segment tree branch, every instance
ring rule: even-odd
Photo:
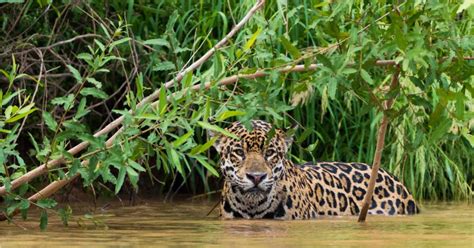
[[[87,38],[92,37],[97,37],[95,38],[102,37],[96,34],[82,34],[84,35],[79,35],[70,39],[61,41],[45,47],[36,47],[22,51],[16,52],[7,52],[0,54],[0,58],[5,57],[7,57],[13,55],[20,55],[28,53],[33,51],[40,50],[48,50],[54,47],[62,45],[73,42],[79,39]]]
[[[359,215],[358,222],[365,222],[369,207],[371,203],[376,180],[380,166],[382,153],[384,146],[385,136],[389,120],[387,115],[384,113],[378,132],[376,148],[373,161],[369,184],[367,190],[366,194],[364,198],[362,207],[361,211]],[[392,78],[389,92],[393,90],[398,86],[400,70],[399,66],[397,66],[396,70],[392,76]],[[393,104],[395,97],[388,99],[385,103],[384,110],[389,110]]]

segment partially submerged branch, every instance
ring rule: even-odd
[[[362,207],[361,211],[359,215],[358,222],[365,222],[369,207],[371,204],[373,194],[376,180],[380,166],[382,153],[384,147],[385,137],[386,132],[389,120],[387,114],[384,113],[378,132],[376,146],[370,179],[366,194],[364,198]],[[392,76],[390,88],[389,92],[393,90],[399,86],[399,80],[400,68],[397,66],[396,70]],[[389,110],[393,104],[395,97],[394,97],[387,100],[384,105],[384,111]]]

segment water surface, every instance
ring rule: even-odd
[[[192,246],[217,247],[225,246],[234,247],[298,247],[303,246],[362,247],[474,247],[474,209],[472,205],[460,203],[442,204],[423,204],[421,214],[414,216],[387,217],[383,216],[369,216],[365,224],[358,224],[356,217],[328,217],[307,221],[245,220],[221,220],[216,217],[216,211],[206,218],[207,213],[215,202],[199,202],[183,201],[165,204],[160,201],[153,201],[138,206],[128,207],[111,207],[105,210],[97,210],[94,215],[95,224],[82,214],[76,213],[69,226],[64,228],[58,216],[50,213],[48,230],[41,232],[38,226],[38,212],[31,213],[27,222],[16,218],[15,224],[0,223],[0,248],[33,246],[38,247],[85,247],[176,246]],[[77,212],[86,211],[79,206],[72,206]],[[77,219],[81,224],[77,224]]]

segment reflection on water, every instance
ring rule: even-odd
[[[368,222],[360,225],[355,217],[329,217],[306,221],[246,220],[232,220],[224,221],[212,216],[208,217],[204,216],[212,206],[213,202],[196,203],[192,202],[182,202],[165,205],[158,200],[144,205],[132,207],[118,207],[96,213],[97,227],[92,221],[83,219],[83,215],[76,215],[75,219],[82,218],[81,226],[72,221],[69,227],[64,227],[56,215],[50,215],[48,230],[44,232],[38,231],[38,213],[32,213],[27,221],[16,220],[16,224],[28,230],[24,230],[14,224],[0,223],[0,248],[32,246],[36,247],[71,246],[108,246],[112,247],[194,245],[210,247],[229,246],[233,247],[262,246],[279,247],[316,246],[374,247],[378,246],[389,247],[452,247],[474,247],[474,209],[472,205],[464,204],[425,204],[420,215],[405,217],[368,216]],[[100,223],[106,223],[107,229]]]

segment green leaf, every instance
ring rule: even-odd
[[[214,78],[219,78],[219,77],[223,72],[224,74],[224,65],[221,56],[219,52],[215,52],[217,53],[214,55],[213,66]]]
[[[143,93],[144,90],[143,85],[143,73],[140,72],[136,77],[135,81],[136,89],[136,94],[138,98],[140,100],[144,98]]]
[[[85,60],[83,61],[89,62],[93,60],[93,56],[91,54],[87,53],[81,53],[77,55],[77,58],[80,59]]]
[[[257,30],[245,44],[243,49],[244,51],[244,52],[249,50],[255,42],[262,30],[259,26],[259,28]]]
[[[177,53],[181,53],[189,51],[194,51],[191,49],[186,47],[182,48],[184,47],[176,47],[176,49],[174,49],[174,53],[179,54]]]
[[[138,187],[137,186],[139,176],[137,172],[131,167],[129,166],[127,166],[126,169],[129,180],[134,188]]]
[[[353,68],[345,68],[342,70],[342,74],[346,74],[347,75],[352,74],[357,72],[357,70]]]
[[[455,104],[456,118],[460,120],[464,120],[465,105],[464,102],[464,95],[460,94],[458,94]]]
[[[78,170],[82,167],[81,161],[79,159],[75,158],[74,160],[73,158],[72,165],[70,167],[67,175],[72,177],[73,175],[77,174]]]
[[[164,39],[159,39],[159,38],[157,39],[152,39],[144,41],[143,44],[148,45],[154,45],[161,46],[165,46],[169,48],[170,46],[169,42]]]
[[[469,143],[472,149],[473,147],[474,149],[474,135],[472,135],[468,133],[463,133],[462,135]]]
[[[98,67],[102,67],[109,62],[115,60],[124,61],[125,63],[126,59],[124,58],[115,56],[111,55],[112,56],[107,56],[103,58],[98,65],[100,66]],[[97,71],[99,71],[98,69]]]
[[[203,152],[209,149],[215,142],[219,137],[218,138],[217,136],[212,138],[204,144],[203,145],[199,145],[193,148],[190,152],[191,155],[195,155]]]
[[[196,123],[202,127],[209,130],[221,133],[227,136],[235,139],[239,140],[241,139],[234,134],[228,131],[215,125],[210,124],[206,122],[199,121]]]
[[[3,98],[1,102],[1,106],[3,106],[10,102],[10,100],[11,100],[15,97],[20,94],[24,91],[26,90],[23,89],[21,90],[19,90],[11,94],[8,93],[10,92],[6,92],[3,96]]]
[[[27,116],[38,109],[34,108],[35,109],[30,109],[33,105],[34,107],[34,103],[31,103],[31,104],[17,111],[14,115],[9,118],[5,120],[5,123],[12,123]]]
[[[175,66],[172,62],[168,61],[164,61],[164,62],[157,63],[153,68],[152,70],[155,71],[164,71],[175,70]]]
[[[29,112],[24,114],[18,115],[14,115],[14,116],[9,118],[5,120],[5,123],[11,123],[16,122],[16,121],[25,117],[29,114],[35,111],[37,109],[34,109]]]
[[[100,22],[100,25],[99,25],[104,33],[110,41],[111,38],[110,34],[109,32],[105,26],[104,26],[102,22]]]
[[[134,116],[133,118],[140,119],[156,120],[160,120],[162,119],[161,117],[154,114],[150,114],[146,113],[144,114],[142,114]]]
[[[95,87],[100,89],[102,87],[102,83],[94,78],[93,77],[89,77],[85,80],[88,82],[94,85]]]
[[[10,192],[11,185],[10,178],[11,177],[7,177],[3,179],[3,183],[6,190],[6,192]],[[3,165],[5,161],[6,157],[6,153],[5,155],[3,148],[1,151],[0,149],[0,164]],[[0,174],[6,174],[5,166],[0,166]]]
[[[45,122],[45,123],[50,130],[55,131],[57,128],[57,124],[53,117],[52,116],[49,112],[43,112],[42,115]]]
[[[446,173],[450,182],[453,182],[454,180],[453,173],[451,168],[448,162],[445,162],[445,167]]]
[[[371,77],[367,71],[365,71],[362,67],[360,70],[360,74],[363,79],[370,85],[374,85],[373,79]]]
[[[40,220],[40,228],[42,231],[46,230],[48,223],[48,215],[46,210],[42,210],[44,211],[41,211]]]
[[[74,100],[74,96],[73,94],[69,94],[69,95],[61,97],[57,97],[51,100],[51,103],[55,105],[63,105],[63,106],[65,110],[69,110],[73,104]]]
[[[444,119],[437,123],[437,126],[433,128],[431,133],[430,140],[433,143],[435,143],[440,140],[443,136],[447,134],[452,124],[452,120],[450,119]]]
[[[166,150],[168,150],[169,157],[170,155],[171,160],[170,162],[174,165],[180,174],[184,177],[186,176],[178,154],[176,150],[171,148]]]
[[[226,120],[228,118],[236,116],[241,116],[246,114],[246,112],[242,111],[227,111],[223,112],[215,119],[220,122]]]
[[[141,172],[145,172],[146,171],[144,167],[140,164],[131,159],[129,159],[128,162],[128,164],[136,170]]]
[[[14,108],[13,110],[14,107],[17,109],[19,107],[14,106],[11,105],[7,107],[5,111],[5,118],[8,119],[11,117],[12,111],[13,113],[16,112],[16,109],[14,112]]]
[[[266,112],[270,114],[275,120],[283,120],[283,117],[272,108],[270,107],[266,107],[264,108]]]
[[[284,47],[291,55],[293,59],[297,59],[301,57],[301,54],[297,48],[291,44],[291,42],[283,36],[281,36],[280,39],[281,42]]]
[[[36,103],[31,103],[27,105],[28,106],[22,107],[22,108],[18,110],[17,114],[23,114],[28,112],[31,113],[30,111],[35,104]]]
[[[131,39],[130,37],[126,37],[115,41],[110,44],[109,48],[109,52],[115,47],[123,43],[130,41]]]
[[[12,132],[9,130],[4,129],[0,129],[0,130],[1,133],[5,133],[8,134]],[[3,141],[1,138],[0,141]],[[0,169],[1,171],[1,167]]]
[[[94,39],[94,41],[103,53],[104,51],[105,53],[105,47],[103,43],[102,43],[98,40]]]
[[[329,80],[327,87],[328,91],[328,95],[330,99],[334,100],[336,98],[337,86],[338,86],[337,81],[334,77],[331,77],[327,80]]]
[[[209,164],[204,157],[200,156],[194,156],[194,158],[200,162],[211,174],[217,177],[219,177],[219,174],[216,169]]]
[[[75,78],[77,83],[82,83],[83,80],[81,75],[77,69],[70,65],[67,65],[67,66],[69,70],[72,74],[74,78]]]
[[[185,142],[194,134],[193,130],[190,131],[177,139],[176,140],[172,142],[172,144],[174,148],[178,148],[180,146]]]
[[[109,70],[104,68],[100,68],[102,69],[99,69],[95,72],[99,73],[100,72],[108,73],[111,71]]]
[[[86,110],[86,105],[87,101],[85,97],[83,98],[82,98],[80,102],[75,115],[74,118],[78,120],[79,119],[86,115],[90,112],[87,108]]]
[[[79,121],[75,120],[68,120],[63,122],[63,126],[71,130],[72,130],[80,135],[80,134],[91,135],[87,133],[87,129],[85,125],[80,123]]]
[[[36,202],[36,205],[41,208],[47,209],[55,207],[57,204],[57,202],[55,200],[48,198],[44,199],[41,199]]]
[[[115,194],[118,194],[120,191],[124,182],[126,173],[127,171],[125,166],[121,166],[119,170],[119,173],[117,178],[117,182],[115,186]]]
[[[166,110],[166,108],[168,104],[166,93],[166,89],[163,85],[160,90],[159,105],[159,113],[162,117]]]
[[[184,89],[190,87],[191,87],[193,77],[193,73],[194,72],[190,71],[186,73],[183,78],[181,82],[183,86],[181,87]]]
[[[32,143],[34,148],[36,152],[39,152],[39,147],[36,141],[31,134],[31,133],[28,132],[28,134],[30,138],[31,143]],[[0,165],[2,162],[0,158],[0,160]]]
[[[101,99],[106,99],[108,96],[105,92],[101,90],[96,88],[86,87],[80,91],[80,93],[81,95],[86,96],[92,96]]]

